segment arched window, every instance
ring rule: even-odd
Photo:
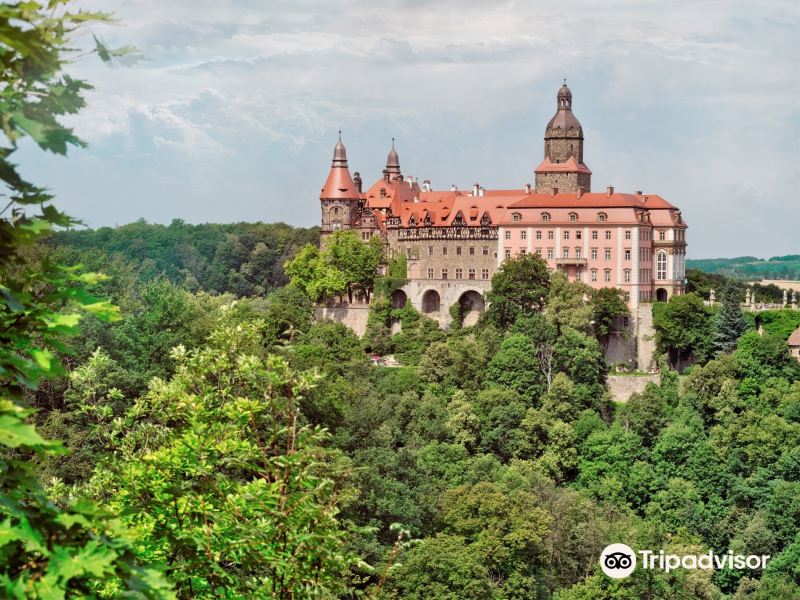
[[[598,214],[598,222],[606,222],[607,220],[607,214],[603,212],[599,213]]]
[[[666,252],[659,252],[657,255],[657,280],[667,280],[667,256]]]
[[[551,218],[549,213],[545,212],[544,211],[541,215],[542,222],[549,222]]]
[[[512,213],[512,221],[515,222],[519,222],[521,219],[521,214],[517,212],[513,212],[515,213]]]

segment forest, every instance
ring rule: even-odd
[[[777,256],[766,259],[747,256],[747,257],[707,259],[693,259],[687,260],[687,268],[694,269],[710,273],[723,275],[745,281],[757,281],[764,279],[791,280],[795,281],[800,280],[800,255],[787,255],[785,256]]]
[[[0,154],[0,175],[10,200],[0,224],[0,596],[11,598],[281,598],[639,600],[643,598],[761,600],[800,598],[800,364],[789,355],[785,339],[800,322],[797,310],[766,311],[759,321],[741,312],[738,284],[719,279],[716,308],[702,302],[703,275],[695,276],[697,291],[654,305],[661,380],[622,404],[610,400],[603,349],[627,308],[617,289],[590,290],[551,272],[536,254],[507,260],[494,276],[487,310],[476,325],[445,330],[410,306],[394,308],[388,299],[405,278],[403,261],[387,261],[377,246],[341,231],[320,251],[316,231],[278,225],[151,225],[145,223],[88,231],[58,209],[51,192],[21,178],[11,158],[19,138],[28,137],[45,151],[63,153],[81,142],[58,118],[82,109],[85,83],[68,78],[62,69],[70,32],[103,15],[65,12],[28,3],[1,7],[2,58],[4,146]],[[599,570],[600,551],[611,542],[678,553],[733,552],[771,556],[765,570],[637,570],[627,579],[610,579]],[[372,299],[369,325],[362,339],[341,324],[315,319],[315,301],[353,297]],[[400,366],[372,365],[372,353],[395,356]],[[98,58],[113,61],[114,51],[96,41]],[[684,360],[694,364],[682,373],[669,367]]]

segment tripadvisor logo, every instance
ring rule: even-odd
[[[725,568],[741,570],[741,569],[762,570],[766,567],[770,555],[740,555],[730,552],[720,555],[709,552],[697,555],[693,554],[680,555],[672,554],[666,554],[663,549],[656,553],[650,550],[640,550],[638,553],[643,570],[662,570],[667,573],[679,568],[689,569],[720,570]],[[638,561],[636,552],[625,544],[617,543],[607,546],[602,552],[599,560],[602,571],[608,576],[615,579],[621,579],[629,576],[635,569]]]

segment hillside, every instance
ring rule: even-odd
[[[686,265],[687,269],[696,269],[708,273],[724,275],[738,279],[747,280],[775,279],[780,280],[800,280],[800,255],[775,256],[767,260],[749,256],[730,258],[688,259]]]

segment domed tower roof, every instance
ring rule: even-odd
[[[347,161],[346,151],[341,139],[341,131],[339,131],[339,139],[334,149],[332,165],[327,179],[320,195],[320,199],[356,199],[360,198],[360,194],[357,189],[350,174]]]
[[[557,93],[557,112],[548,123],[546,129],[555,129],[559,128],[563,130],[574,129],[582,129],[581,124],[571,111],[572,93],[565,81]]]
[[[398,154],[395,148],[395,140],[396,139],[392,138],[392,147],[389,153],[387,158],[386,171],[389,175],[391,179],[393,179],[401,174],[399,158]]]

